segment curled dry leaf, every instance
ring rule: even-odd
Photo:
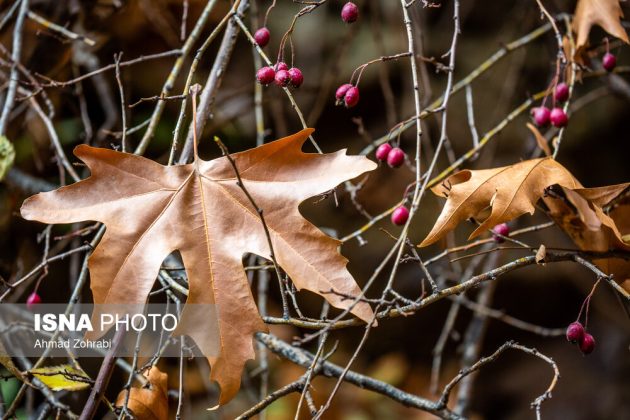
[[[547,139],[541,134],[537,127],[530,123],[527,123],[526,125],[528,129],[532,132],[539,147],[545,154],[547,156],[551,156],[552,153],[549,147]]]
[[[419,246],[427,246],[437,241],[463,221],[476,216],[483,210],[490,207],[491,213],[469,237],[473,238],[497,225],[514,219],[526,213],[534,214],[536,202],[543,196],[546,187],[557,184],[570,188],[582,187],[567,169],[551,158],[542,158],[522,162],[509,166],[484,170],[464,170],[453,174],[432,190],[436,195],[447,197],[447,201],[439,217],[431,231]]]
[[[169,411],[168,404],[168,392],[167,381],[168,377],[166,373],[162,372],[155,366],[143,374],[148,380],[148,388],[144,388],[134,387],[129,390],[129,398],[127,408],[132,411],[135,419],[142,420],[167,420]],[[119,407],[123,406],[127,397],[127,391],[123,390],[118,395],[115,406]]]
[[[630,243],[624,240],[625,236],[630,234],[630,199],[627,195],[620,201],[616,203],[607,214],[603,209],[630,187],[629,183],[595,188],[577,188],[573,190],[563,189],[567,200],[560,197],[547,196],[543,198],[551,216],[581,250],[600,252],[611,250],[630,251]],[[613,275],[614,279],[630,292],[630,261],[618,258],[607,258],[594,261],[604,273]]]
[[[579,50],[585,46],[588,42],[588,36],[593,25],[598,25],[611,35],[629,43],[628,35],[619,20],[624,17],[619,0],[578,0],[572,24],[573,31],[577,34],[576,47]]]
[[[250,252],[267,258],[270,254],[268,241],[257,212],[237,183],[234,170],[226,157],[205,161],[196,158],[194,163],[180,166],[164,166],[140,156],[81,145],[74,152],[90,169],[91,177],[72,185],[26,199],[21,211],[24,218],[49,223],[71,223],[94,219],[106,225],[106,233],[89,260],[92,292],[95,304],[144,304],[164,259],[175,250],[180,252],[187,272],[189,292],[176,334],[186,334],[192,337],[211,365],[211,378],[221,386],[220,405],[229,401],[239,389],[241,373],[246,360],[254,358],[253,333],[267,330],[256,307],[242,264],[243,255]],[[347,310],[353,302],[345,296],[359,296],[360,289],[346,268],[347,260],[337,252],[340,242],[327,236],[301,216],[297,206],[306,199],[330,190],[342,182],[374,169],[376,165],[365,157],[347,156],[344,150],[329,154],[305,154],[300,149],[313,130],[308,129],[293,135],[232,156],[247,189],[264,212],[277,260],[298,289],[304,288],[321,295],[333,306]],[[191,304],[215,304],[218,326],[214,329],[205,318],[201,320]],[[350,312],[364,321],[371,321],[373,313],[368,303],[358,302]],[[325,293],[332,289],[340,294]]]

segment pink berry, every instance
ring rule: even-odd
[[[276,72],[275,77],[275,81],[276,85],[283,87],[286,87],[289,83],[291,79],[291,77],[288,71],[286,70],[280,70]]]
[[[288,70],[288,71],[290,78],[290,83],[293,87],[298,88],[303,83],[304,79],[302,72],[298,69],[298,68],[294,67]]]
[[[560,83],[556,86],[555,91],[555,97],[556,101],[563,102],[564,102],[568,99],[569,95],[569,88],[567,84],[565,83]]]
[[[384,143],[377,148],[375,155],[378,161],[386,161],[389,154],[392,149],[391,145],[388,143]]]
[[[347,90],[354,86],[350,84],[344,84],[337,88],[335,95],[338,105],[343,100],[347,92]]]
[[[409,217],[409,210],[404,206],[398,206],[394,211],[391,216],[391,219],[392,223],[398,226],[404,225],[407,221]]]
[[[387,157],[387,162],[390,167],[395,168],[400,167],[404,162],[405,158],[405,154],[402,149],[401,149],[397,147],[392,149],[389,153]]]
[[[585,333],[582,339],[579,343],[579,347],[581,352],[585,355],[591,354],[595,347],[595,342],[594,338],[591,334],[587,333]]]
[[[577,321],[570,324],[567,328],[566,332],[566,336],[567,340],[573,343],[578,343],[582,342],[585,332],[583,325]]]
[[[263,85],[267,85],[274,81],[274,80],[276,73],[273,68],[269,67],[262,67],[257,71],[257,75],[256,75],[258,82],[262,84]]]
[[[546,106],[542,106],[533,109],[533,115],[534,121],[538,127],[542,127],[546,126],[550,120],[551,111]]]
[[[278,62],[275,66],[275,70],[277,71],[284,70],[288,70],[289,68],[287,64],[283,62]]]
[[[28,308],[32,308],[33,306],[42,302],[41,298],[35,291],[28,296],[26,303]]]
[[[609,72],[610,72],[615,68],[616,64],[616,56],[608,52],[603,56],[602,60],[602,64],[605,70]]]
[[[503,243],[504,239],[500,236],[499,235],[505,236],[509,236],[510,229],[508,225],[506,223],[502,223],[497,225],[493,228],[493,238],[495,242],[499,243]]]
[[[351,23],[355,22],[358,18],[359,9],[358,9],[357,5],[351,2],[347,2],[343,7],[341,12],[341,16],[342,20],[346,23]]]
[[[270,39],[270,32],[268,28],[264,27],[262,27],[255,32],[254,37],[254,38],[256,42],[260,47],[264,47],[269,43]]]
[[[568,118],[566,114],[563,110],[562,108],[556,107],[551,111],[550,118],[551,123],[556,127],[564,127],[566,126],[568,122]]]
[[[356,106],[359,101],[360,96],[359,93],[359,89],[355,86],[351,86],[346,92],[345,96],[344,97],[344,101],[346,108],[351,108],[355,106]]]

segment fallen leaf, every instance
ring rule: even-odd
[[[141,420],[167,420],[169,411],[168,406],[168,390],[167,383],[168,375],[162,372],[156,367],[151,367],[144,375],[148,380],[148,384],[149,388],[132,387],[129,391],[129,397],[127,407],[133,414],[136,419]],[[123,390],[118,395],[115,406],[120,407],[124,406],[127,395],[127,391]]]
[[[578,50],[585,46],[588,42],[588,37],[593,25],[598,25],[611,35],[629,43],[628,36],[619,19],[624,17],[619,0],[578,0],[572,24],[572,28],[577,37],[576,46]]]
[[[164,259],[175,250],[180,252],[186,269],[189,285],[188,299],[175,334],[191,336],[211,365],[211,378],[221,386],[220,404],[226,403],[238,392],[243,364],[255,356],[252,335],[266,329],[256,307],[242,264],[243,255],[250,252],[267,258],[270,254],[268,241],[256,210],[237,184],[233,168],[226,157],[205,161],[195,158],[194,163],[180,166],[164,166],[140,156],[81,145],[73,152],[90,168],[91,176],[85,180],[52,192],[41,193],[26,200],[21,209],[23,218],[51,224],[94,220],[106,224],[106,233],[89,260],[92,293],[95,304],[144,304]],[[347,296],[358,296],[361,291],[346,268],[347,260],[337,252],[340,242],[327,236],[301,216],[297,206],[307,198],[326,192],[344,181],[374,169],[376,165],[365,157],[347,156],[344,150],[329,154],[305,154],[300,149],[313,130],[308,129],[293,135],[232,156],[246,187],[264,213],[278,263],[284,269],[298,289],[304,288],[321,295],[333,306],[347,310],[353,302]],[[217,304],[219,349],[207,319],[199,319],[192,313],[191,304]],[[368,303],[358,302],[350,312],[366,322],[372,319],[373,313]],[[332,289],[340,294],[327,293]]]
[[[78,366],[64,364],[64,365],[45,367],[33,369],[27,373],[37,378],[49,388],[54,391],[78,391],[90,387],[93,382],[89,376]]]
[[[582,187],[566,168],[551,158],[542,158],[522,162],[509,166],[484,170],[463,170],[452,175],[431,190],[438,196],[447,196],[447,201],[439,217],[431,231],[419,246],[427,246],[437,241],[461,222],[477,215],[487,207],[491,207],[491,213],[470,236],[471,239],[501,223],[509,221],[526,213],[534,214],[535,204],[543,195],[546,188],[552,185],[557,184],[571,188]]]

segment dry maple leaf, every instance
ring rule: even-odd
[[[543,196],[545,189],[551,185],[558,184],[571,188],[576,188],[581,186],[568,170],[551,158],[542,158],[522,162],[509,166],[484,170],[464,170],[453,174],[432,190],[437,196],[447,196],[447,201],[439,217],[431,231],[419,246],[427,246],[437,241],[461,222],[477,215],[487,207],[491,207],[491,213],[469,237],[473,238],[498,224],[509,221],[526,213],[533,214],[536,202]]]
[[[246,360],[254,358],[253,333],[266,330],[255,304],[242,264],[243,254],[251,253],[266,257],[270,255],[269,245],[257,211],[237,184],[234,169],[226,157],[205,161],[195,158],[194,163],[180,166],[164,166],[140,156],[81,145],[74,152],[90,169],[92,176],[78,183],[29,198],[22,206],[21,213],[24,218],[53,224],[95,220],[107,225],[105,235],[89,260],[93,296],[95,304],[144,304],[164,259],[176,249],[181,254],[189,282],[189,293],[176,334],[186,334],[192,337],[212,366],[211,377],[221,385],[220,405],[229,401],[239,389],[241,372]],[[346,268],[347,260],[337,252],[340,242],[327,236],[301,216],[297,206],[306,199],[329,190],[342,182],[374,169],[376,165],[365,157],[347,156],[344,150],[329,154],[305,154],[300,149],[313,130],[307,129],[293,135],[232,156],[245,186],[264,213],[278,264],[289,276],[298,289],[304,288],[321,295],[333,306],[347,310],[353,302],[346,296],[358,296],[361,291]],[[219,349],[207,321],[199,318],[190,304],[217,304]],[[368,303],[358,302],[350,312],[368,323],[374,315]],[[340,294],[327,293],[332,289]]]
[[[572,23],[572,27],[577,36],[576,47],[579,50],[587,44],[590,31],[592,26],[596,24],[600,26],[611,35],[629,43],[628,36],[620,21],[624,16],[618,0],[579,0],[576,6],[575,14]]]
[[[155,366],[143,374],[148,380],[148,384],[151,388],[144,388],[134,387],[129,390],[129,396],[127,408],[131,410],[135,418],[139,420],[166,420],[169,418],[168,403],[168,390],[167,383],[168,375],[162,372]],[[118,395],[115,406],[119,407],[123,406],[127,397],[127,391],[123,390]]]

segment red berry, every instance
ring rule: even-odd
[[[541,127],[545,126],[549,123],[550,119],[551,112],[548,107],[542,106],[533,109],[533,114],[534,122],[535,122],[537,126]]]
[[[499,243],[503,243],[504,239],[500,236],[499,235],[505,236],[509,236],[510,229],[508,225],[506,223],[502,223],[497,225],[493,228],[493,238],[495,242]]]
[[[570,324],[567,328],[566,332],[566,336],[567,340],[573,343],[581,343],[585,335],[585,331],[583,325],[577,321]]]
[[[263,85],[267,85],[274,81],[274,80],[276,73],[273,68],[269,67],[262,67],[257,71],[257,75],[256,75],[258,82],[262,84]]]
[[[270,37],[270,32],[268,28],[264,27],[262,27],[255,32],[254,37],[254,38],[256,42],[260,47],[264,47],[269,43]]]
[[[568,121],[568,117],[562,108],[556,107],[551,111],[550,118],[551,123],[556,127],[563,127],[567,125]]]
[[[293,87],[297,88],[303,83],[304,79],[302,72],[297,68],[293,67],[288,70],[288,71],[290,78],[290,83]]]
[[[390,167],[395,168],[400,167],[404,162],[405,158],[405,154],[402,149],[401,149],[397,147],[392,149],[389,153],[387,157],[387,162]]]
[[[358,18],[359,9],[358,9],[357,5],[351,2],[347,2],[343,7],[341,12],[341,16],[342,20],[346,23],[351,23],[355,22]]]
[[[567,84],[565,83],[560,83],[556,86],[555,91],[555,97],[556,101],[563,102],[567,100],[569,96],[569,88]]]
[[[276,72],[275,77],[275,81],[276,85],[283,87],[286,87],[289,83],[291,79],[291,77],[288,71],[286,70],[280,70]]]
[[[276,71],[284,70],[288,70],[289,68],[287,64],[283,62],[280,62],[276,63],[275,67],[274,67]]]
[[[347,90],[354,86],[350,84],[344,84],[337,88],[335,95],[337,102],[338,106],[340,103],[344,98],[347,92]]]
[[[400,226],[405,224],[407,222],[409,215],[409,211],[406,207],[402,206],[398,206],[394,211],[391,216],[391,220],[393,224]]]
[[[41,297],[35,292],[34,292],[28,296],[26,303],[28,308],[32,308],[33,306],[42,302]]]
[[[346,108],[351,108],[355,106],[359,101],[360,96],[359,94],[359,90],[356,86],[351,86],[346,92],[344,97],[344,101]]]
[[[384,143],[377,148],[375,155],[378,161],[386,161],[389,154],[392,149],[391,145],[388,143]]]
[[[579,343],[579,347],[581,352],[585,355],[591,354],[595,347],[595,342],[594,338],[591,334],[587,333],[585,333],[582,339]]]
[[[605,70],[609,72],[610,72],[615,68],[616,64],[616,56],[610,53],[607,53],[603,56],[602,60],[602,64]]]

